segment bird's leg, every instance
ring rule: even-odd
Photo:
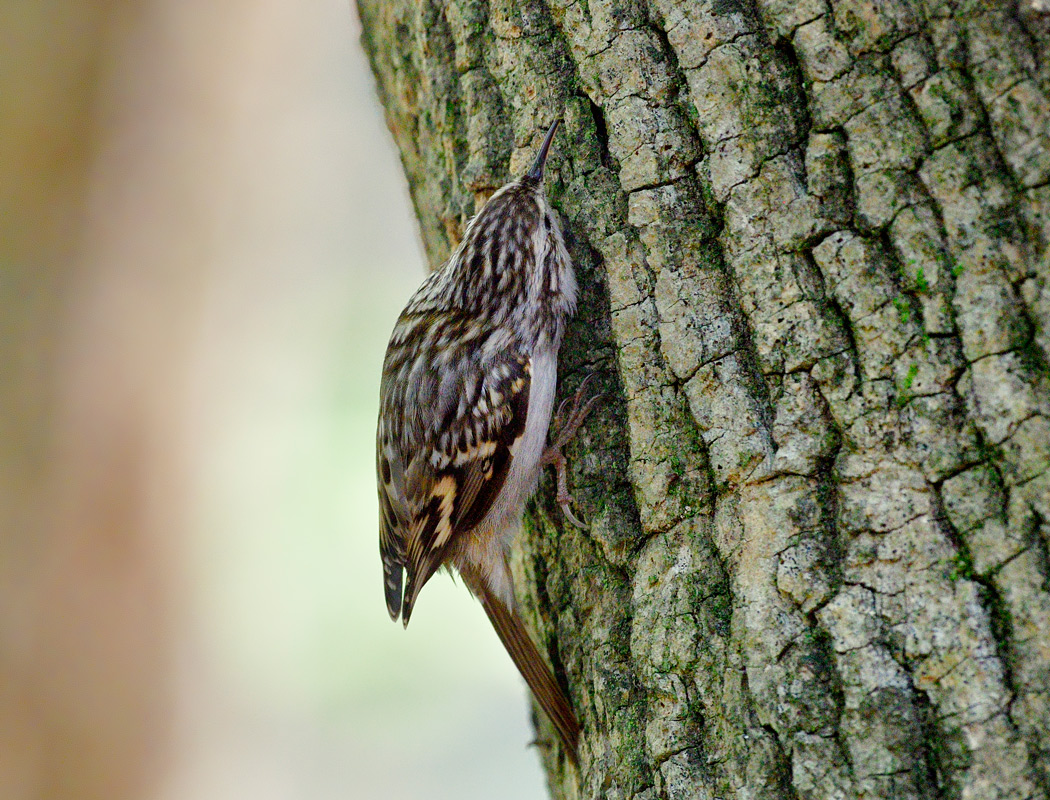
[[[596,401],[601,397],[602,393],[595,394],[585,401],[583,399],[587,387],[593,377],[593,373],[585,378],[572,399],[572,407],[567,418],[563,423],[561,420],[568,398],[561,403],[555,415],[558,427],[558,432],[552,444],[547,447],[540,459],[540,466],[553,465],[556,470],[557,501],[567,519],[578,528],[588,527],[576,517],[570,507],[574,501],[568,490],[567,479],[567,461],[561,449],[574,437]]]

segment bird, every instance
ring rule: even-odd
[[[543,466],[557,468],[557,501],[571,523],[583,527],[572,511],[563,448],[576,432],[600,395],[583,400],[590,376],[581,385],[566,416],[564,400],[555,415],[561,422],[555,441],[547,445],[556,390],[558,354],[568,320],[575,312],[578,288],[574,270],[558,220],[544,193],[544,169],[560,119],[549,126],[531,169],[495,192],[467,225],[463,239],[442,267],[429,275],[408,302],[394,326],[382,367],[376,460],[379,503],[379,539],[386,604],[391,619],[408,624],[421,589],[441,566],[458,573],[468,589],[481,603],[496,632],[575,763],[580,727],[571,703],[543,659],[516,609],[508,558],[521,528],[525,504],[536,490]]]

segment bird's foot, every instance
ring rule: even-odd
[[[572,511],[571,506],[575,502],[568,490],[567,479],[567,461],[562,451],[564,446],[574,437],[597,400],[602,397],[602,393],[598,393],[583,401],[586,390],[593,377],[593,373],[585,378],[572,399],[572,407],[566,420],[561,421],[568,399],[562,401],[553,419],[558,427],[558,432],[552,444],[544,451],[540,461],[541,466],[554,465],[556,472],[557,502],[567,519],[574,525],[580,528],[587,528],[586,524],[579,520]]]

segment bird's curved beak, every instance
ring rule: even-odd
[[[562,119],[559,118],[554,121],[547,133],[534,163],[530,170],[526,173],[526,177],[537,181],[541,180],[543,176],[543,172],[553,138]]]

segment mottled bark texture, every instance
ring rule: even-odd
[[[575,530],[555,510],[548,476],[516,565],[517,596],[585,726],[577,773],[548,745],[543,751],[555,796],[598,798],[1047,798],[1050,794],[1050,372],[1050,17],[1031,4],[937,0],[360,0],[364,37],[433,265],[443,261],[483,197],[525,166],[555,115],[566,120],[549,167],[548,189],[566,221],[583,293],[562,354],[563,394],[595,369],[608,393],[570,451],[575,493],[590,530]]]

